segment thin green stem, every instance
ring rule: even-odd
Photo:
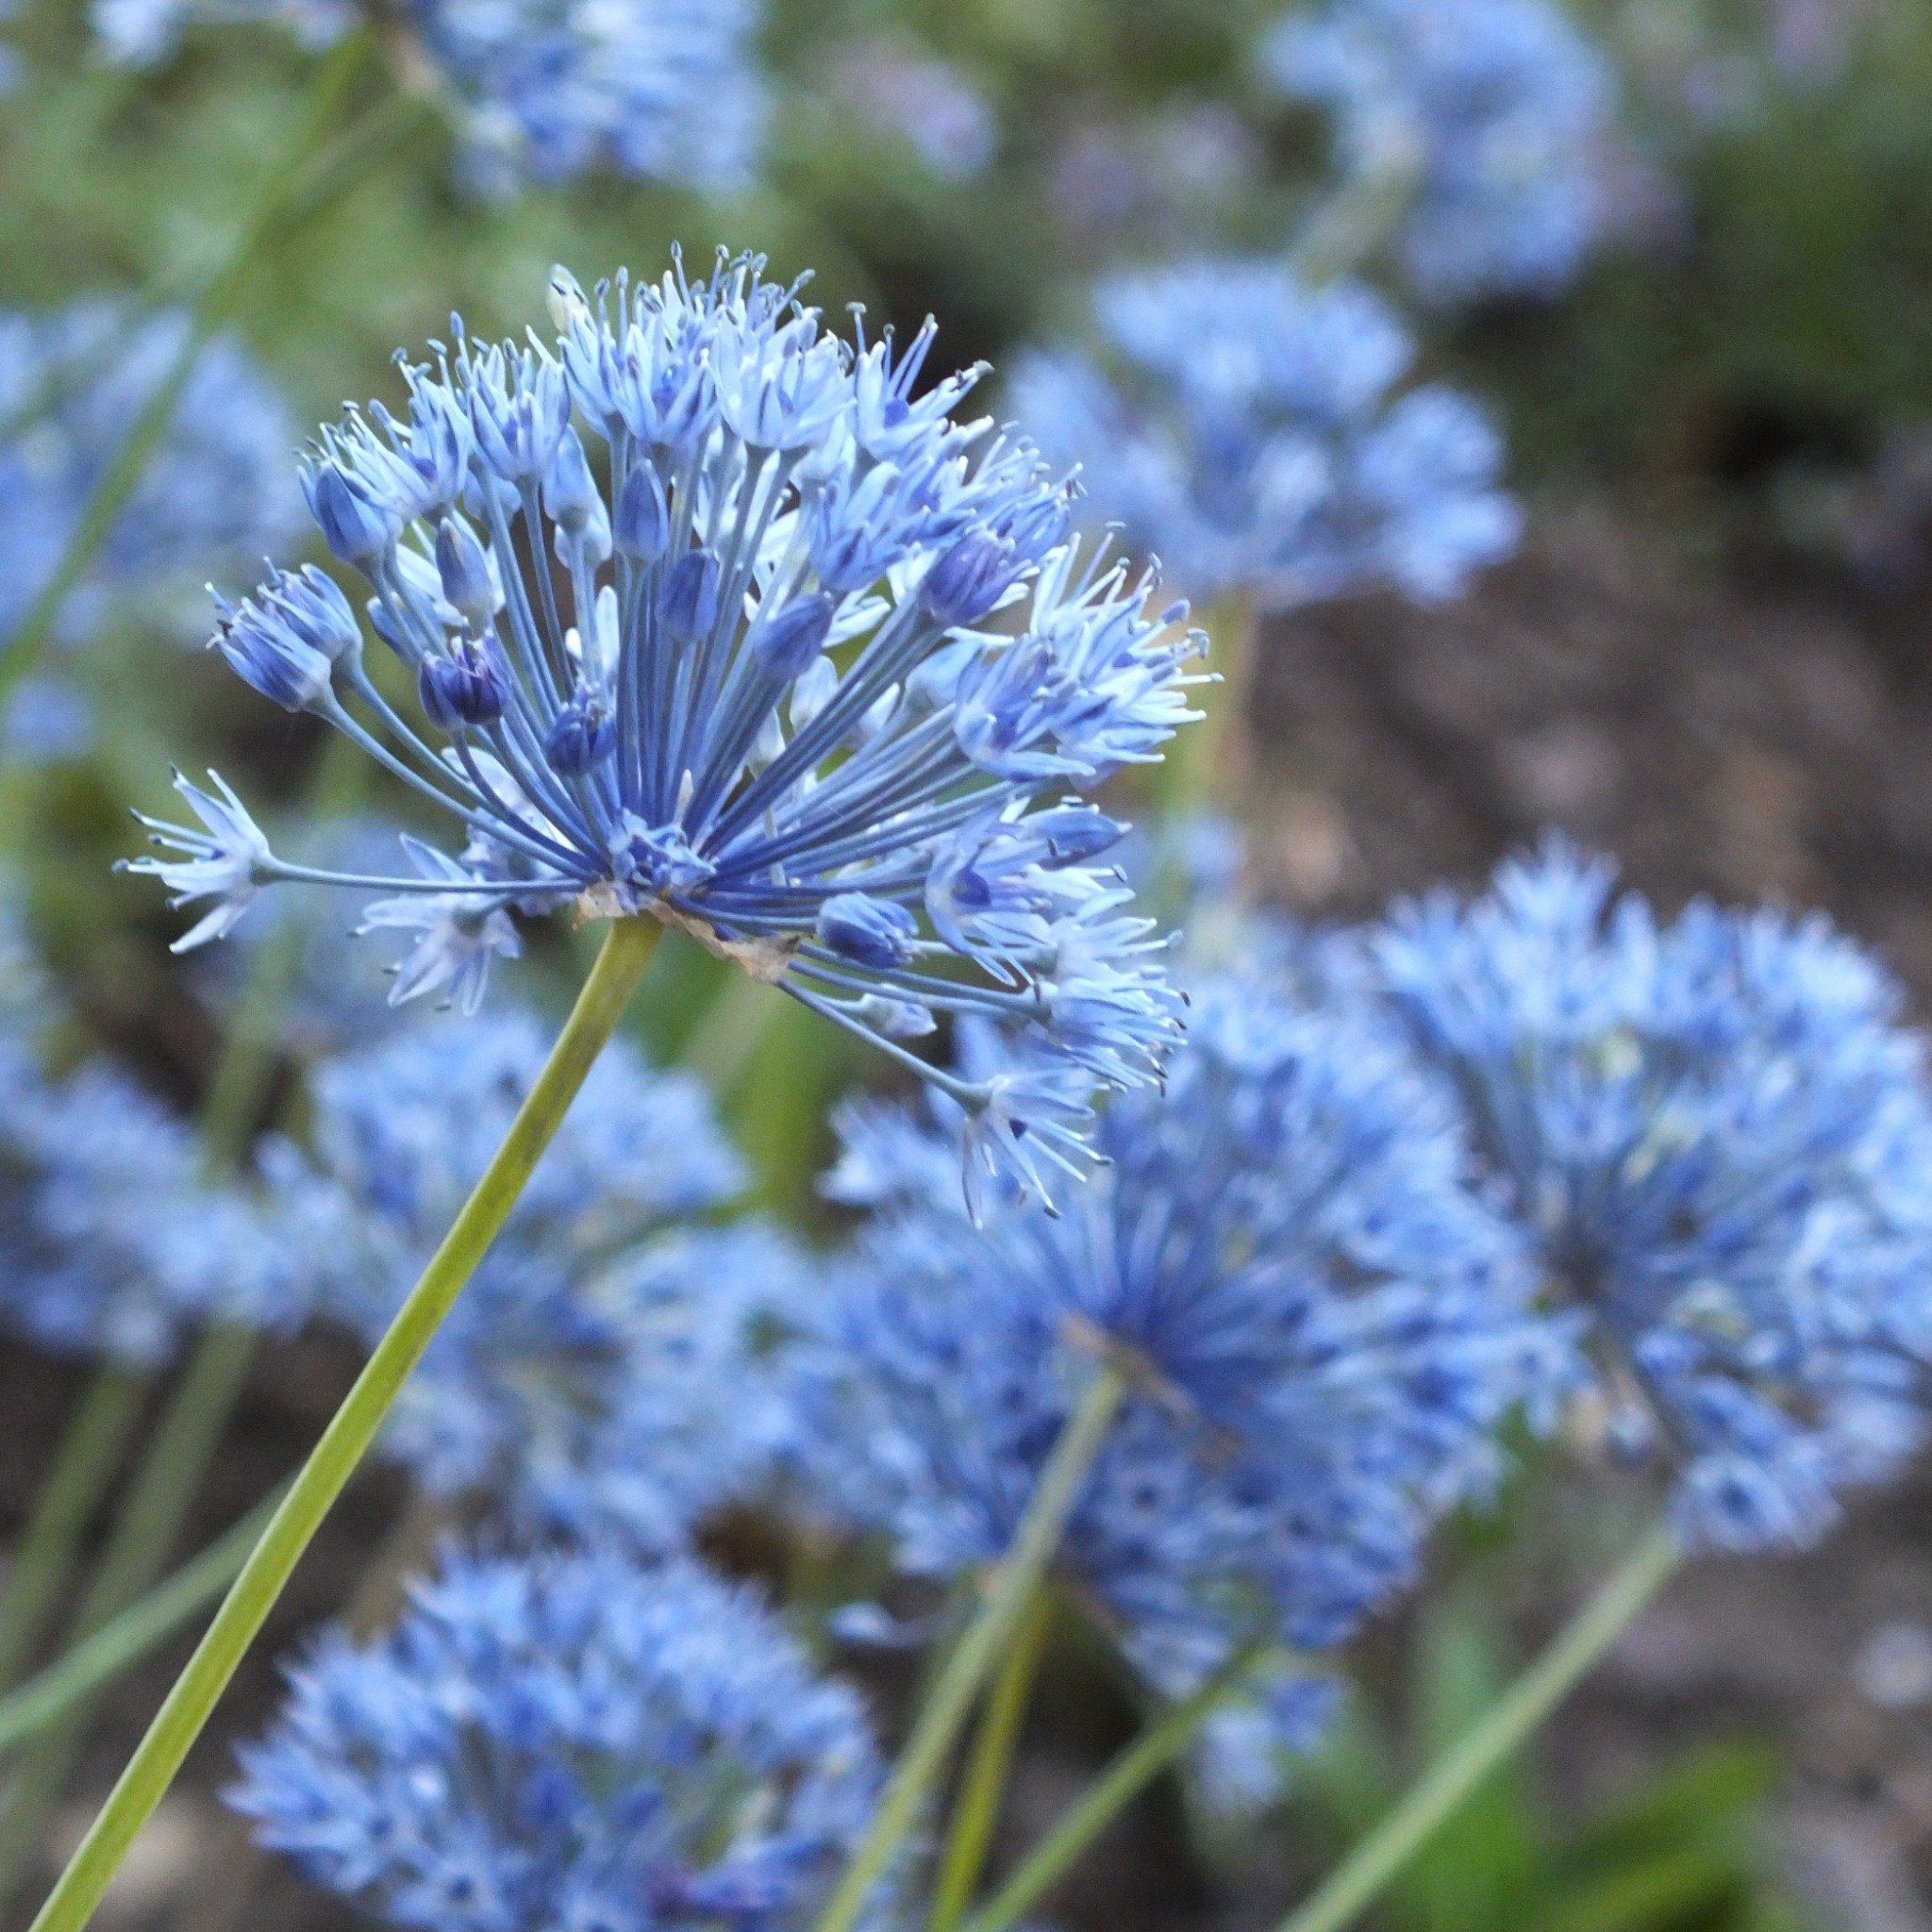
[[[958,1641],[929,1690],[867,1831],[817,1923],[816,1932],[852,1932],[870,1894],[908,1834],[996,1657],[1008,1643],[1038,1591],[1060,1541],[1082,1487],[1127,1390],[1127,1370],[1111,1357],[1101,1364],[1057,1443],[1006,1558],[990,1577],[981,1607]]]
[[[0,1689],[14,1682],[26,1668],[61,1603],[81,1540],[120,1464],[152,1379],[145,1371],[110,1360],[98,1368],[80,1407],[65,1430],[52,1469],[40,1491],[30,1521],[11,1559],[4,1599],[0,1599]]]
[[[1053,1598],[1044,1591],[1034,1593],[990,1692],[956,1806],[952,1827],[934,1887],[930,1932],[952,1932],[963,1916],[977,1885],[999,1814],[1014,1751],[1053,1622]]]
[[[1183,729],[1169,748],[1158,774],[1164,808],[1176,814],[1231,803],[1246,773],[1248,715],[1252,694],[1257,620],[1251,599],[1233,593],[1205,608],[1200,625],[1209,639],[1207,667],[1219,680],[1193,688],[1193,701],[1204,714],[1199,722]]]
[[[85,1641],[154,1584],[179,1538],[189,1508],[201,1489],[243,1389],[259,1343],[253,1328],[219,1324],[205,1331],[169,1399],[108,1536],[107,1545],[68,1625],[68,1642]],[[203,1098],[198,1120],[202,1173],[210,1185],[222,1181],[239,1163],[253,1133],[279,1056],[278,1022],[299,971],[304,934],[299,922],[289,922],[257,951]],[[90,1711],[83,1706],[29,1754],[0,1811],[0,1904],[8,1901],[85,1739]],[[343,741],[332,737],[306,784],[303,817],[312,821],[346,808],[359,792],[366,766]]]
[[[323,62],[293,139],[265,174],[226,256],[202,285],[188,310],[188,326],[169,366],[134,419],[114,458],[100,477],[54,569],[30,604],[0,660],[0,701],[4,699],[44,654],[64,604],[92,563],[140,483],[208,341],[232,316],[258,254],[277,228],[290,197],[369,48],[363,36],[349,36]]]
[[[226,250],[222,261],[168,275],[117,304],[112,325],[88,352],[53,368],[8,410],[0,413],[0,444],[24,435],[112,367],[144,324],[162,310],[185,305],[192,307],[213,276],[225,272]],[[263,235],[261,245],[285,243],[363,173],[370,161],[388,152],[413,125],[426,118],[431,106],[418,93],[395,91],[306,161]]]
[[[1536,1661],[1469,1731],[1446,1751],[1307,1900],[1282,1921],[1276,1932],[1341,1932],[1353,1924],[1481,1784],[1524,1744],[1554,1709],[1607,1652],[1678,1568],[1681,1545],[1668,1526],[1658,1525],[1640,1543]]]
[[[1291,255],[1293,268],[1305,286],[1319,289],[1359,272],[1389,240],[1413,206],[1421,174],[1415,156],[1391,152],[1378,165],[1360,172],[1321,203],[1294,243]]]
[[[258,1337],[250,1327],[224,1324],[208,1329],[192,1354],[135,1475],[128,1497],[116,1517],[102,1557],[89,1577],[68,1627],[67,1643],[86,1641],[101,1632],[151,1584],[175,1545],[255,1359]],[[43,1837],[43,1826],[88,1737],[89,1707],[83,1702],[37,1740],[0,1807],[0,1907],[11,1900]]]
[[[655,949],[660,928],[645,918],[615,921],[566,1025],[500,1148],[299,1474],[32,1927],[34,1932],[76,1932],[87,1924],[136,1836],[164,1794],[313,1536],[374,1441],[403,1385],[504,1223],[619,1020]]]
[[[782,993],[744,974],[733,973],[718,986],[692,1028],[679,1058],[683,1064],[702,1076],[721,1101],[732,1096],[757,1054],[761,1039],[791,1005]]]
[[[1238,1687],[1259,1653],[1244,1651],[1185,1699],[1174,1705],[1136,1738],[1035,1847],[991,1900],[966,1921],[960,1932],[1003,1932],[1030,1910],[1056,1881],[1091,1847],[1103,1831],[1191,1742],[1206,1721]]]
[[[0,1752],[35,1736],[160,1644],[225,1590],[241,1569],[276,1507],[279,1495],[272,1495],[169,1578],[0,1701]]]

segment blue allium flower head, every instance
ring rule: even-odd
[[[143,65],[168,57],[185,27],[201,23],[257,21],[289,25],[311,43],[325,43],[373,15],[400,34],[409,60],[430,71],[458,112],[469,181],[485,192],[503,192],[524,177],[556,183],[597,167],[707,191],[738,191],[751,181],[768,110],[763,88],[751,58],[762,11],[757,0],[400,0],[391,7],[366,0],[94,0],[95,28],[115,58]]]
[[[832,62],[831,90],[841,108],[911,150],[934,176],[948,183],[967,183],[982,177],[994,162],[999,144],[999,125],[988,99],[965,74],[945,60],[881,36],[870,36],[841,48]]]
[[[1404,386],[1413,349],[1403,325],[1378,297],[1358,284],[1308,288],[1284,261],[1207,258],[1105,280],[1094,300],[1105,348],[1098,361],[1075,351],[1032,352],[1015,369],[1014,411],[1058,458],[1084,462],[1091,509],[1121,524],[1138,548],[1161,555],[1191,595],[1242,594],[1272,609],[1366,588],[1391,587],[1420,599],[1443,599],[1515,545],[1521,515],[1499,483],[1503,445],[1484,412],[1465,396],[1436,385]]]
[[[283,702],[296,694],[453,817],[465,841],[458,857],[421,845],[371,922],[422,928],[398,991],[479,986],[491,957],[514,945],[513,912],[653,913],[844,1025],[883,1039],[878,1011],[971,1013],[1001,1020],[1102,1083],[1147,1081],[1176,1023],[1177,1000],[1103,854],[1120,829],[1077,797],[1124,765],[1151,761],[1189,710],[1185,608],[1149,606],[1150,579],[1083,553],[1066,535],[1068,495],[1026,443],[955,417],[974,372],[918,388],[934,334],[845,343],[748,259],[722,260],[713,277],[604,288],[592,303],[559,271],[555,344],[457,345],[408,375],[408,420],[377,408],[324,435],[303,474],[319,525],[339,558],[367,579],[373,627],[415,675],[426,719],[413,725],[382,698],[316,588],[279,575],[252,600],[241,669]],[[142,861],[183,896],[215,900],[192,940],[212,936],[279,865],[225,797],[189,795],[207,829],[156,828],[185,858]],[[935,1071],[1015,1161],[1030,1159],[1027,1122],[998,1118],[988,1091]]]
[[[587,1523],[614,1523],[639,1542],[673,1542],[751,1466],[766,1416],[730,1391],[758,1379],[751,1340],[761,1294],[780,1289],[775,1238],[761,1248],[747,1232],[702,1232],[688,1224],[719,1208],[742,1184],[741,1165],[716,1124],[701,1086],[686,1075],[655,1073],[621,1043],[606,1050],[513,1214],[400,1398],[384,1445],[436,1494],[478,1496],[527,1532],[575,1533]],[[268,1157],[286,1218],[313,1259],[316,1310],[375,1340],[487,1164],[542,1064],[548,1036],[534,1017],[509,1009],[460,1029],[451,1021],[412,1028],[322,1066],[313,1079],[312,1153],[278,1144]],[[584,1470],[620,1441],[634,1445],[593,1501],[580,1492]],[[708,1461],[684,1445],[706,1404],[714,1411]],[[665,1455],[655,1470],[650,1460],[653,1414]]]
[[[138,598],[145,613],[177,600],[185,611],[205,578],[249,568],[259,555],[291,540],[299,525],[300,503],[288,474],[288,453],[295,441],[291,420],[267,379],[237,344],[218,340],[197,361],[146,476],[115,523],[92,568],[64,608],[60,636],[71,641],[100,623],[120,600]],[[138,320],[114,302],[90,300],[47,314],[0,314],[0,650],[51,576],[92,493],[180,347],[189,319],[172,310]]]
[[[1527,1276],[1505,1228],[1467,1190],[1452,1113],[1374,1029],[1299,1009],[1229,982],[1201,997],[1164,1096],[1131,1095],[1108,1108],[1098,1143],[1108,1163],[1053,1217],[1006,1193],[967,1224],[941,1140],[899,1108],[851,1110],[832,1193],[876,1208],[853,1254],[802,1314],[800,1451],[854,1525],[886,1532],[908,1572],[945,1577],[995,1559],[1006,1547],[1100,1348],[1123,1355],[1135,1388],[1077,1506],[1059,1559],[1066,1581],[1088,1595],[1158,1688],[1182,1690],[1254,1641],[1314,1652],[1338,1642],[1410,1575],[1431,1521],[1490,1480],[1497,1461],[1491,1432],[1530,1374],[1542,1341],[1528,1309]]]
[[[137,1366],[161,1362],[193,1326],[210,1318],[264,1321],[287,1318],[291,1291],[287,1257],[248,1195],[202,1183],[195,1138],[186,1123],[107,1061],[92,1061],[62,1080],[45,1077],[27,1041],[9,1029],[0,1044],[0,1249],[6,1278],[0,1320],[35,1344],[58,1353],[102,1354]]]
[[[454,1559],[413,1600],[394,1632],[364,1650],[330,1632],[294,1674],[288,1705],[267,1739],[242,1752],[242,1776],[231,1801],[311,1879],[367,1907],[385,1923],[424,1932],[523,1932],[523,1927],[599,1928],[599,1932],[791,1932],[808,1924],[867,1824],[882,1780],[877,1752],[857,1696],[818,1675],[758,1599],[679,1562],[642,1569],[607,1550],[564,1557]]]
[[[1700,902],[1668,924],[1634,896],[1617,896],[1612,870],[1554,843],[1534,859],[1504,868],[1489,896],[1468,905],[1433,897],[1396,918],[1377,944],[1387,996],[1459,1097],[1502,1201],[1535,1243],[1551,1299],[1578,1344],[1557,1397],[1593,1391],[1609,1447],[1627,1455],[1649,1449],[1674,1468],[1679,1521],[1691,1537],[1735,1548],[1808,1542],[1829,1524],[1841,1488],[1885,1475],[1922,1439],[1932,1333],[1932,1098],[1920,1041],[1902,1026],[1900,991],[1881,968],[1821,920],[1728,913]]]
[[[1365,186],[1403,197],[1394,241],[1408,277],[1424,299],[1453,303],[1491,292],[1548,294],[1570,281],[1600,238],[1607,223],[1607,164],[1611,140],[1612,81],[1607,60],[1549,0],[1325,0],[1312,13],[1299,10],[1282,20],[1264,45],[1264,68],[1286,94],[1329,110],[1341,164]]]

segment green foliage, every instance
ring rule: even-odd
[[[1483,1786],[1393,1885],[1374,1924],[1392,1932],[1799,1932],[1811,1929],[1771,1872],[1765,1821],[1779,1779],[1775,1757],[1750,1740],[1712,1740],[1694,1746],[1575,1819],[1558,1814],[1534,1755],[1507,1766]],[[1418,1626],[1401,1714],[1388,1721],[1367,1714],[1358,1699],[1333,1740],[1302,1773],[1292,1826],[1308,1850],[1339,1851],[1361,1837],[1399,1796],[1414,1768],[1434,1759],[1489,1709],[1513,1673],[1493,1612],[1474,1593],[1445,1601]]]

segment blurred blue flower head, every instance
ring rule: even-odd
[[[874,1208],[858,1246],[802,1317],[799,1440],[821,1493],[857,1527],[886,1533],[908,1572],[945,1578],[996,1559],[1008,1546],[1052,1448],[1104,1350],[1128,1363],[1134,1389],[1076,1507],[1059,1558],[1064,1578],[1090,1599],[1140,1669],[1163,1691],[1184,1691],[1254,1644],[1313,1653],[1337,1643],[1411,1576],[1430,1524],[1493,1478],[1496,1422],[1530,1381],[1541,1344],[1519,1256],[1505,1227],[1467,1191],[1453,1114],[1378,1034],[1230,981],[1205,991],[1163,1096],[1130,1095],[1108,1108],[1098,1142],[1108,1163],[1053,1217],[1008,1195],[970,1226],[957,1205],[940,1136],[899,1108],[849,1111],[832,1193]]]
[[[365,1650],[330,1632],[295,1674],[288,1705],[267,1739],[242,1751],[242,1776],[231,1801],[313,1881],[366,1907],[385,1923],[425,1932],[516,1932],[538,1927],[599,1928],[599,1932],[791,1932],[807,1925],[867,1824],[882,1779],[876,1751],[857,1696],[818,1675],[757,1598],[678,1563],[641,1569],[607,1551],[548,1559],[457,1557],[416,1596],[393,1633]]]
[[[1557,1318],[1576,1341],[1568,1375],[1547,1392],[1550,1404],[1589,1394],[1612,1451],[1662,1456],[1676,1470],[1678,1517],[1690,1536],[1733,1548],[1809,1542],[1831,1522],[1840,1489],[1888,1474],[1923,1438],[1932,1338],[1932,1108],[1922,1043],[1901,1024],[1901,993],[1881,968],[1821,920],[1730,914],[1700,902],[1668,924],[1634,896],[1617,896],[1612,871],[1554,843],[1534,859],[1504,868],[1484,899],[1428,898],[1393,921],[1375,945],[1380,979],[1418,1047],[1457,1095],[1501,1201],[1535,1244]]]
[[[57,1081],[44,1075],[28,1039],[10,1024],[0,1043],[0,1266],[5,1274],[0,1321],[37,1346],[63,1354],[98,1354],[137,1367],[158,1364],[200,1324],[209,1320],[282,1321],[291,1313],[287,1256],[253,1199],[239,1189],[205,1185],[195,1138],[187,1124],[108,1062],[97,1060]]]
[[[1151,579],[1083,552],[1067,537],[1068,497],[1028,443],[955,417],[974,372],[918,387],[934,335],[841,341],[751,260],[722,261],[713,276],[603,289],[593,302],[558,273],[554,344],[456,345],[409,376],[408,419],[376,406],[323,436],[302,475],[322,536],[368,582],[370,623],[416,681],[420,718],[408,721],[375,689],[352,606],[320,571],[278,575],[225,617],[216,642],[239,675],[280,705],[321,714],[455,821],[465,840],[457,856],[411,841],[415,874],[387,884],[365,919],[416,935],[394,995],[453,989],[473,1006],[491,957],[515,946],[514,913],[655,914],[841,1024],[887,1043],[947,1010],[1004,1021],[1085,1077],[1123,1086],[1150,1079],[1175,1026],[1177,1001],[1103,856],[1121,829],[1079,796],[1124,765],[1151,761],[1189,710],[1185,608],[1150,606]],[[325,874],[282,863],[225,799],[183,786],[205,827],[154,827],[183,858],[142,860],[182,897],[215,903],[190,941],[222,930],[267,880]],[[1025,1167],[1052,1142],[1013,1114],[1024,1087],[978,1088],[934,1072],[985,1125],[986,1144]]]
[[[1263,44],[1263,68],[1282,92],[1331,114],[1340,161],[1362,193],[1394,210],[1393,241],[1407,276],[1424,299],[1452,303],[1490,294],[1545,294],[1568,283],[1602,236],[1608,218],[1606,163],[1610,150],[1613,82],[1607,60],[1549,0],[1324,0],[1324,5],[1284,17]]]
[[[436,1495],[474,1497],[525,1535],[579,1535],[595,1526],[654,1549],[680,1542],[693,1520],[749,1478],[773,1413],[755,1394],[761,1373],[752,1342],[763,1296],[783,1291],[791,1255],[777,1237],[700,1226],[741,1187],[743,1172],[695,1079],[652,1070],[621,1042],[607,1048],[508,1223],[399,1398],[383,1446]],[[414,1028],[325,1064],[315,1073],[309,1153],[277,1142],[267,1160],[291,1243],[310,1257],[314,1310],[375,1342],[483,1171],[542,1065],[548,1035],[532,1015],[509,1011],[460,1028],[446,1021]]]
[[[1120,523],[1138,550],[1161,557],[1191,596],[1242,595],[1274,610],[1357,590],[1390,587],[1424,600],[1446,598],[1516,544],[1522,517],[1500,483],[1503,444],[1484,411],[1465,396],[1439,385],[1405,383],[1414,350],[1406,329],[1380,298],[1357,284],[1308,287],[1285,261],[1206,258],[1106,279],[1094,297],[1103,347],[1097,358],[1073,350],[1030,353],[1017,365],[1011,390],[1015,414],[1060,460],[1080,461],[1092,514]]]
[[[865,124],[911,149],[933,175],[951,184],[974,181],[986,174],[996,158],[1000,136],[998,121],[987,98],[966,75],[951,63],[882,36],[871,36],[840,48],[831,65],[831,92],[842,114],[860,116]]]
[[[272,384],[238,345],[217,340],[197,359],[143,479],[113,525],[92,568],[63,607],[58,636],[68,641],[97,626],[120,603],[137,600],[144,616],[177,608],[186,628],[204,580],[252,567],[262,552],[291,541],[299,529],[302,505],[288,471],[293,425]],[[88,300],[53,312],[0,314],[0,651],[53,575],[96,488],[179,351],[190,321],[178,311],[141,317],[110,300]]]
[[[762,12],[758,0],[402,0],[391,8],[358,0],[94,0],[95,28],[115,58],[143,65],[168,57],[185,27],[207,23],[266,22],[288,25],[312,43],[325,43],[372,16],[402,28],[408,58],[427,69],[456,109],[469,180],[486,192],[506,192],[525,177],[557,183],[598,167],[705,191],[738,191],[752,179],[767,117],[764,90],[751,57]]]

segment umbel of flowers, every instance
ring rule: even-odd
[[[204,24],[273,23],[289,26],[311,44],[325,45],[359,26],[375,25],[391,37],[413,77],[426,79],[452,108],[470,182],[487,192],[505,192],[523,176],[558,182],[596,167],[707,191],[736,191],[749,183],[763,135],[768,103],[751,56],[761,10],[756,0],[401,0],[391,6],[373,0],[93,0],[95,30],[115,58],[145,66],[168,57],[185,29]]]
[[[1569,1374],[1544,1394],[1552,1411],[1586,1393],[1621,1456],[1660,1460],[1675,1474],[1677,1523],[1692,1538],[1737,1549],[1809,1542],[1830,1524],[1842,1489],[1890,1475],[1924,1439],[1932,1377],[1932,1105],[1922,1041],[1902,1024],[1902,993],[1884,970],[1822,920],[1726,912],[1700,902],[1668,923],[1634,895],[1617,895],[1611,868],[1554,844],[1531,861],[1504,868],[1489,895],[1464,905],[1444,893],[1409,908],[1372,940],[1373,973],[1419,1049],[1457,1096],[1494,1195],[1533,1243],[1555,1318],[1574,1343]]]
[[[478,1505],[491,1522],[534,1539],[605,1531],[640,1549],[677,1545],[693,1520],[748,1477],[774,1413],[758,1396],[753,1332],[761,1298],[788,1292],[790,1251],[769,1231],[703,1225],[741,1188],[743,1170],[693,1075],[657,1072],[621,1041],[602,1054],[536,1174],[398,1400],[383,1443],[436,1499]],[[409,1028],[327,1064],[315,1075],[306,1151],[278,1142],[269,1162],[290,1243],[306,1255],[314,1310],[375,1343],[504,1136],[543,1062],[547,1037],[532,1015],[512,1010]]]
[[[191,327],[187,315],[168,310],[141,319],[110,300],[85,300],[44,314],[0,314],[0,649],[49,575],[133,420],[167,374]],[[154,458],[151,473],[114,524],[92,571],[65,612],[59,635],[77,638],[115,597],[140,596],[148,608],[171,591],[194,592],[208,575],[237,568],[298,529],[302,506],[285,467],[293,425],[268,378],[235,342],[222,339],[202,350]]]
[[[363,1650],[331,1631],[296,1673],[288,1707],[267,1740],[246,1751],[235,1802],[257,1821],[263,1841],[289,1853],[310,1877],[398,1925],[428,1932],[517,1932],[541,1926],[598,1932],[802,1932],[866,1825],[882,1782],[878,1755],[858,1698],[819,1676],[758,1601],[678,1562],[644,1569],[607,1550],[544,1558],[457,1557],[416,1598],[392,1634]]]
[[[1057,459],[1082,462],[1092,512],[1119,523],[1140,552],[1160,556],[1191,596],[1245,598],[1264,611],[1375,588],[1430,600],[1446,598],[1516,545],[1522,515],[1502,486],[1503,442],[1481,407],[1445,385],[1409,381],[1415,345],[1390,305],[1359,282],[1313,285],[1284,258],[1199,258],[1103,278],[1092,298],[1099,351],[1034,351],[1016,364],[1011,389],[1015,415]]]
[[[875,1209],[854,1252],[803,1312],[798,1440],[824,1494],[854,1525],[887,1535],[908,1573],[948,1579],[997,1559],[1097,1358],[1126,1361],[1133,1389],[1074,1511],[1057,1565],[1158,1693],[1181,1695],[1248,1652],[1316,1654],[1339,1642],[1413,1574],[1427,1530],[1444,1509],[1484,1489],[1497,1469],[1496,1423],[1534,1380],[1542,1344],[1518,1243],[1467,1187],[1454,1110],[1374,1028],[1316,1014],[1249,982],[1204,989],[1163,1095],[1129,1095],[1108,1108],[1097,1141],[1107,1163],[1053,1215],[1008,1193],[968,1224],[941,1132],[899,1108],[855,1111],[831,1191]],[[1278,1719],[1302,1733],[1324,1701],[1307,1688],[1275,1706]]]
[[[1607,160],[1614,139],[1614,76],[1604,56],[1553,0],[1324,0],[1287,13],[1262,44],[1263,72],[1289,97],[1315,105],[1331,116],[1337,160],[1357,193],[1387,206],[1394,250],[1408,280],[1425,300],[1448,304],[1490,295],[1541,295],[1557,291],[1574,276],[1609,225]]]
[[[555,338],[484,347],[457,331],[429,365],[407,368],[408,417],[375,405],[324,434],[303,467],[306,494],[329,549],[366,580],[368,622],[413,689],[406,699],[368,653],[358,611],[323,572],[279,573],[225,617],[216,643],[262,695],[329,721],[452,822],[455,850],[407,841],[414,873],[345,875],[279,860],[231,791],[181,787],[206,827],[154,826],[180,857],[142,860],[182,897],[214,902],[185,945],[227,930],[266,883],[303,877],[376,892],[368,922],[414,931],[400,988],[479,995],[491,956],[512,949],[519,917],[656,915],[841,1024],[890,1045],[952,1012],[1000,1022],[1044,1052],[980,1083],[932,1073],[970,1111],[978,1154],[1026,1169],[1075,1158],[1089,1085],[1147,1082],[1176,1025],[1178,1002],[1106,855],[1122,828],[1082,795],[1122,766],[1151,760],[1189,712],[1185,607],[1153,608],[1150,581],[1068,536],[1070,492],[1025,441],[958,414],[976,371],[919,386],[934,335],[844,341],[751,259],[721,260],[713,275],[605,287],[591,300],[561,272],[552,284]]]

